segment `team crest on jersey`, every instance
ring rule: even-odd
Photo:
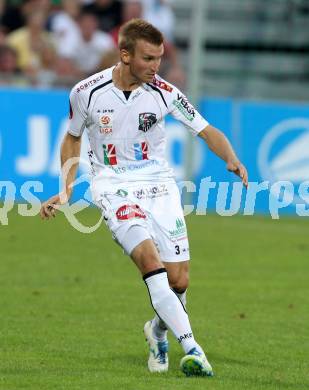
[[[146,132],[157,122],[156,113],[146,112],[144,113],[140,113],[139,116],[139,125],[138,129],[144,132]]]

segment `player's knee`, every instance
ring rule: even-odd
[[[184,292],[185,292],[189,285],[189,277],[188,273],[186,273],[181,275],[176,279],[170,280],[170,286],[176,293],[180,294]]]
[[[151,250],[134,250],[133,255],[134,253],[134,259],[141,263],[146,264],[146,263],[153,264],[157,264],[161,267],[158,268],[162,267],[158,254],[155,251]]]
[[[184,281],[179,283],[178,283],[172,287],[174,291],[178,294],[180,294],[184,293],[187,289],[189,285],[189,283]]]
[[[146,274],[155,270],[163,267],[156,249],[154,245],[150,240],[145,240],[149,242],[144,242],[139,245],[132,251],[131,256],[134,261],[142,273],[142,274]]]

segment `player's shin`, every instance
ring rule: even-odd
[[[187,313],[184,306],[174,291],[170,288],[167,276],[166,270],[162,268],[147,274],[143,277],[148,289],[152,305],[158,316],[167,326],[173,333],[183,348],[186,353],[195,348],[201,349],[195,341]]]
[[[163,341],[166,340],[168,327],[167,329],[167,327],[163,320],[156,314],[152,321],[152,329],[154,337],[159,341]],[[173,290],[185,308],[186,308],[186,290],[180,292],[175,289],[173,289]]]

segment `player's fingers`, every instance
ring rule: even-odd
[[[52,217],[52,208],[50,204],[45,204],[43,207],[44,220],[45,219],[50,219],[48,218]]]
[[[40,214],[41,218],[43,219],[47,219],[48,217],[47,211],[46,209],[47,205],[48,204],[44,203],[41,205]]]
[[[231,172],[235,173],[236,175],[240,176],[240,170],[241,164],[239,163],[230,163],[229,165],[228,163],[227,169]]]
[[[238,171],[240,172],[238,173],[240,178],[243,179],[245,174],[244,169],[244,167],[242,166],[240,166]]]
[[[237,165],[230,166],[230,168],[229,170],[233,172],[235,174],[241,178],[243,184],[247,189],[248,185],[248,176],[246,168],[240,163]]]
[[[244,178],[243,181],[245,187],[248,188],[248,174],[246,173]]]
[[[49,209],[50,215],[53,217],[55,217],[56,209],[55,210],[54,205],[51,205]]]
[[[48,215],[51,217],[55,217],[56,209],[56,205],[54,204],[48,204],[47,209]]]
[[[232,163],[227,165],[227,169],[231,172],[240,177],[244,186],[247,188],[248,186],[248,174],[246,168],[239,162],[237,163]]]
[[[46,207],[44,206],[43,205],[40,211],[41,218],[44,219],[42,220],[48,219],[48,215],[46,211]]]
[[[240,172],[240,176],[242,180],[243,185],[247,188],[248,186],[248,174],[246,168],[243,166],[242,165]]]

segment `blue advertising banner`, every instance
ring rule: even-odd
[[[212,153],[198,137],[193,141],[194,151],[192,156],[193,184],[188,190],[192,193],[197,212],[203,214],[209,210],[216,210],[219,214],[228,215],[238,212],[250,215],[254,212],[270,213],[274,219],[278,213],[291,213],[297,215],[309,215],[309,105],[288,104],[269,102],[250,102],[227,99],[206,98],[201,100],[199,108],[202,115],[212,124],[223,131],[230,140],[249,171],[250,186],[246,193],[235,176],[226,171],[225,163]],[[1,201],[9,199],[21,202],[30,202],[34,196],[42,200],[58,192],[60,159],[59,154],[60,144],[67,127],[68,107],[68,91],[0,89],[0,111],[1,115],[0,136],[0,197]],[[167,121],[167,156],[175,172],[177,180],[186,180],[185,149],[188,133],[181,124],[169,117]],[[82,198],[90,200],[86,182],[76,186],[75,199]],[[88,141],[83,139],[82,155],[83,160],[87,160]],[[86,174],[89,168],[87,164],[82,163],[79,174]]]
[[[62,134],[65,130],[68,107],[67,98],[67,92],[61,91],[46,91],[14,90],[9,89],[5,90],[0,90],[0,112],[2,118],[0,132],[1,141],[0,164],[0,176],[1,180],[10,180],[15,183],[17,191],[17,199],[21,199],[18,191],[24,182],[28,180],[37,181],[41,181],[43,184],[42,194],[44,192],[43,196],[52,194],[57,188],[58,184],[59,154],[59,143]]]
[[[256,211],[268,212],[267,207],[281,191],[282,210],[300,215],[309,215],[306,211],[306,205],[309,201],[308,189],[309,171],[309,105],[281,104],[262,102],[244,102],[240,104],[239,114],[241,151],[241,158],[248,167],[251,177],[250,181],[256,181],[260,183],[261,192],[257,194]],[[270,189],[270,200],[267,189]]]

